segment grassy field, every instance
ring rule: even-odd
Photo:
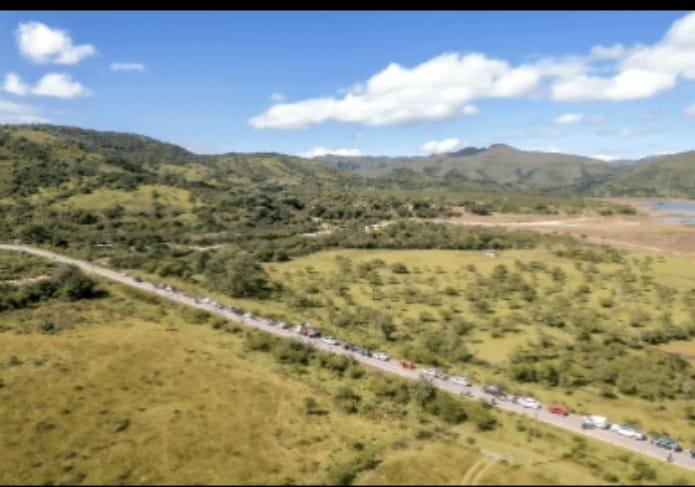
[[[496,413],[499,428],[481,433],[470,420],[453,426],[421,411],[412,403],[400,407],[375,395],[388,384],[397,386],[400,382],[369,371],[341,376],[313,361],[307,366],[280,363],[272,353],[248,349],[250,335],[231,324],[103,282],[111,297],[79,302],[49,301],[36,307],[4,313],[0,345],[0,431],[3,453],[0,457],[0,483],[219,484],[347,483],[364,484],[402,483],[475,484],[587,484],[623,482],[685,484],[695,481],[686,471],[579,438],[502,413]],[[357,412],[347,413],[335,405],[336,392],[347,385],[362,398]],[[57,326],[50,334],[37,332],[31,325],[50,318]],[[307,398],[313,399],[320,413],[308,413]]]
[[[181,211],[189,211],[194,207],[189,198],[189,194],[186,190],[160,185],[142,185],[135,191],[124,191],[105,189],[101,189],[89,194],[73,196],[62,202],[56,204],[57,208],[64,209],[87,208],[100,211],[115,205],[121,205],[127,214],[152,213],[155,209],[155,204],[176,208]]]
[[[479,252],[451,251],[347,251],[325,252],[266,267],[274,281],[286,287],[281,297],[268,301],[232,300],[220,294],[208,293],[217,299],[268,316],[277,316],[296,323],[307,318],[325,333],[353,343],[429,365],[439,365],[479,383],[496,382],[520,393],[531,394],[546,403],[560,403],[578,412],[607,415],[614,422],[630,422],[653,434],[669,434],[687,445],[695,444],[694,422],[688,390],[695,377],[692,367],[676,373],[664,367],[663,371],[683,394],[627,392],[628,387],[609,381],[580,386],[551,387],[543,383],[515,381],[510,374],[515,364],[512,358],[518,349],[541,351],[540,340],[550,340],[572,367],[572,347],[583,326],[587,328],[600,351],[601,344],[623,339],[620,359],[635,375],[644,357],[654,361],[651,379],[636,377],[636,381],[660,383],[661,366],[670,355],[660,353],[659,347],[644,343],[645,337],[665,327],[687,327],[693,318],[692,280],[695,275],[693,262],[684,258],[652,258],[645,255],[628,254],[622,263],[585,263],[544,250],[502,252],[496,259]],[[501,264],[511,273],[518,269],[537,296],[531,304],[515,293],[485,294],[493,284],[488,279]],[[392,266],[403,263],[408,273],[394,273]],[[556,267],[565,276],[557,282],[551,274]],[[194,292],[196,287],[170,280],[181,288]],[[470,294],[483,293],[476,302],[469,300]],[[383,323],[389,323],[392,330],[387,338]],[[479,301],[487,301],[487,310],[480,310]]]

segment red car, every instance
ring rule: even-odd
[[[549,405],[548,410],[550,413],[559,415],[566,416],[570,413],[569,412],[565,407],[559,406],[550,406]]]
[[[413,370],[416,368],[414,364],[412,362],[403,361],[401,364],[403,368]]]

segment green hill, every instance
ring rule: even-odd
[[[682,153],[652,158],[647,163],[627,167],[614,177],[590,189],[589,194],[604,196],[664,197],[695,198],[695,150]]]
[[[599,160],[566,154],[519,150],[504,144],[494,144],[487,149],[467,148],[455,153],[420,157],[350,157],[328,156],[319,159],[339,168],[374,178],[392,178],[395,172],[405,170],[428,177],[430,181],[453,187],[475,184],[488,188],[533,192],[557,192],[578,191],[607,179],[614,175],[617,171],[612,165]]]

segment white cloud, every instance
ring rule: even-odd
[[[596,100],[623,101],[649,98],[661,92],[672,89],[676,83],[676,76],[668,73],[661,73],[637,69],[630,69],[621,72],[611,78],[603,78],[594,76],[582,75],[569,79],[557,82],[552,88],[552,99],[559,101],[581,101]]]
[[[591,54],[594,58],[604,60],[614,60],[619,59],[625,55],[627,50],[622,44],[617,43],[612,46],[604,46],[598,45],[592,48]]]
[[[301,152],[296,155],[306,158],[313,158],[328,155],[348,156],[355,157],[361,156],[362,154],[360,149],[354,148],[346,149],[348,148],[335,149],[331,149],[321,146],[319,146],[305,152]]]
[[[14,95],[23,96],[29,93],[30,87],[22,81],[20,76],[15,73],[8,73],[5,78],[4,86],[4,90]]]
[[[310,98],[292,103],[279,100],[267,110],[249,120],[250,125],[259,129],[300,129],[331,122],[363,124],[369,126],[388,126],[439,121],[477,113],[474,102],[481,99],[526,97],[534,99],[546,97],[559,102],[604,101],[616,102],[646,99],[674,88],[681,79],[695,80],[695,12],[675,21],[660,41],[654,44],[626,46],[620,43],[609,46],[596,45],[588,53],[557,58],[541,57],[533,62],[513,66],[505,60],[492,58],[483,53],[444,53],[412,67],[405,67],[393,62],[364,82],[356,83],[336,95]],[[586,124],[601,124],[601,119],[585,119]]]
[[[73,80],[69,74],[63,73],[49,73],[43,76],[33,87],[23,82],[20,76],[15,73],[10,73],[6,75],[4,86],[4,90],[13,94],[22,96],[29,95],[53,97],[68,99],[87,96],[91,95],[90,91],[79,82]]]
[[[605,162],[611,162],[620,159],[620,157],[615,155],[601,154],[595,154],[588,157],[591,157],[589,158],[597,159],[601,160]]]
[[[412,68],[405,68],[396,63],[391,64],[364,83],[355,85],[345,96],[313,98],[293,103],[282,103],[251,119],[250,124],[257,128],[299,129],[328,122],[358,123],[370,126],[384,126],[443,120],[459,116],[476,114],[479,110],[470,103],[476,99],[517,97],[527,95],[538,86],[542,73],[533,66],[521,66],[514,68],[504,61],[493,59],[478,53],[467,54],[447,53],[428,60]]]
[[[0,123],[9,124],[38,123],[44,123],[49,121],[41,116],[39,112],[36,108],[26,105],[18,104],[2,100],[0,100]]]
[[[462,147],[463,143],[459,139],[455,138],[449,138],[444,140],[436,141],[430,141],[423,144],[420,148],[421,151],[430,154],[438,154],[452,152]]]
[[[74,45],[67,31],[51,28],[40,22],[29,22],[20,24],[16,31],[16,39],[21,55],[30,60],[37,63],[50,63],[70,65],[75,64],[92,55],[96,54],[96,49],[90,44]]]
[[[547,146],[542,148],[530,149],[533,151],[543,152],[550,153],[560,153],[563,151],[558,148],[554,146]]]
[[[557,117],[554,120],[555,123],[561,125],[575,125],[583,122],[584,118],[583,114],[579,113],[568,113]]]
[[[122,71],[128,72],[131,71],[144,72],[146,68],[144,64],[140,63],[129,63],[115,62],[110,65],[110,69],[117,72]]]
[[[689,106],[684,109],[684,113],[687,117],[691,118],[695,118],[695,104]]]
[[[275,92],[277,93],[273,93],[270,97],[271,101],[278,103],[284,102],[286,99],[285,95],[283,93]]]
[[[53,97],[68,99],[90,95],[90,91],[80,83],[72,80],[70,74],[60,73],[49,73],[42,77],[31,91],[33,95]]]

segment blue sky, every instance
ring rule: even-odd
[[[308,155],[340,150],[348,154],[381,155],[419,155],[473,145],[505,143],[521,148],[626,158],[693,149],[695,126],[695,40],[695,17],[686,12],[520,12],[204,13],[150,13],[0,12],[0,123],[44,122],[140,133],[205,153],[271,151]]]

